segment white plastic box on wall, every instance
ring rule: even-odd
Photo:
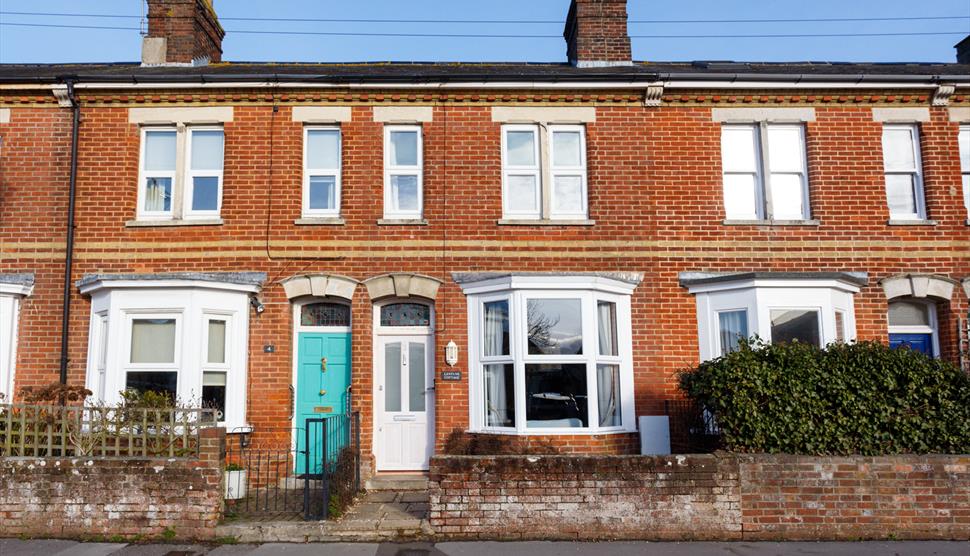
[[[639,416],[639,423],[640,440],[641,450],[641,455],[669,455],[671,452],[670,441],[669,416]]]

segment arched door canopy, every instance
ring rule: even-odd
[[[370,297],[374,301],[388,297],[397,297],[402,298],[419,297],[434,301],[436,299],[437,293],[442,281],[425,275],[406,273],[391,273],[370,278],[364,281]]]
[[[318,273],[293,276],[280,282],[283,287],[288,299],[292,300],[303,296],[330,297],[340,298],[351,301],[359,281],[352,278],[333,274]]]
[[[882,279],[880,283],[888,300],[904,297],[909,297],[918,299],[931,298],[948,302],[952,297],[954,289],[958,282],[945,276],[924,274],[906,274]]]

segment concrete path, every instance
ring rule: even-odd
[[[171,544],[165,545],[135,545],[94,543],[84,544],[69,541],[43,540],[28,541],[0,539],[0,556],[271,556],[275,555],[300,556],[490,556],[498,554],[505,556],[733,556],[962,556],[970,555],[970,542],[926,541],[922,542],[790,543],[748,542],[726,543],[659,543],[641,542],[585,543],[523,542],[497,543],[487,542],[420,544],[354,544],[344,543],[322,544],[280,544],[212,546]]]
[[[429,540],[433,533],[429,520],[429,496],[427,491],[398,491],[385,490],[366,492],[339,520],[323,522],[287,521],[233,522],[218,526],[216,538],[231,538],[240,543],[295,542],[337,542],[344,541],[367,542],[380,542],[422,540]]]

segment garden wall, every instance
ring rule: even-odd
[[[970,539],[970,456],[815,457],[775,455],[734,455],[721,453],[712,455],[662,456],[534,456],[440,456],[431,461],[431,524],[442,537],[457,538],[540,539],[774,539]]]
[[[107,539],[120,536],[130,539],[157,538],[211,539],[223,512],[222,467],[225,449],[225,430],[220,428],[200,429],[199,454],[197,458],[181,459],[0,458],[0,538],[17,536],[57,538]]]

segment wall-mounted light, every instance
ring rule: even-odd
[[[257,297],[253,296],[250,300],[251,305],[254,309],[257,314],[262,314],[265,310],[265,306]]]
[[[458,361],[459,352],[458,345],[453,341],[449,341],[445,349],[445,359],[447,364],[452,367],[456,365]]]

